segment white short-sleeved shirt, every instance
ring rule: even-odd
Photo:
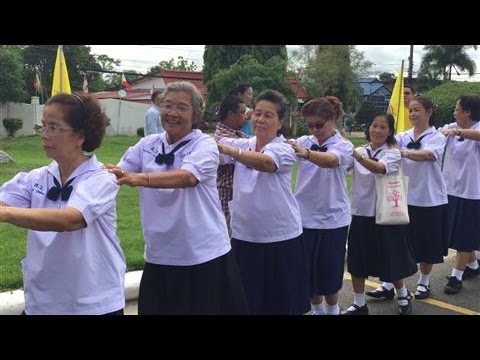
[[[68,201],[51,201],[46,196],[48,190],[55,185],[53,178],[60,179],[58,164],[54,161],[48,166],[33,170],[28,173],[20,173],[0,187],[0,200],[11,206],[26,208],[57,208],[74,207],[82,213],[87,226],[79,230],[62,232],[29,230],[27,238],[27,254],[22,264],[24,278],[25,310],[27,314],[83,314],[88,315],[109,313],[124,308],[124,276],[126,268],[125,259],[116,234],[116,198],[119,188],[115,176],[107,172],[97,160],[94,155],[88,160],[81,164],[71,175],[73,190]]]
[[[480,141],[470,140],[465,138],[464,141],[458,141],[459,137],[447,137],[447,145],[443,172],[445,177],[448,194],[454,196],[467,199],[480,200]],[[444,126],[442,130],[459,128],[456,123],[451,123]],[[474,123],[470,129],[474,129],[480,132],[480,120]]]
[[[382,176],[377,174],[372,173],[364,167],[357,161],[354,161],[352,184],[352,215],[372,217],[375,216],[375,204],[376,200],[375,187],[375,176]],[[401,161],[401,156],[400,151],[396,148],[388,148],[388,144],[384,144],[374,152],[369,145],[361,149],[361,154],[368,157],[367,148],[373,156],[385,165],[386,170],[386,174],[391,174],[398,171]]]
[[[299,146],[309,149],[314,144],[318,146],[327,146],[327,152],[335,154],[339,160],[339,166],[334,168],[326,168],[316,165],[310,161],[299,157],[299,166],[295,196],[299,205],[303,227],[311,229],[333,229],[349,225],[351,220],[350,207],[350,201],[347,189],[346,180],[346,174],[353,164],[353,144],[349,141],[345,140],[337,131],[333,136],[327,139],[323,144],[319,144],[315,136],[311,135],[298,138],[297,142]]]
[[[216,182],[219,159],[218,147],[214,139],[198,130],[194,130],[176,143],[168,144],[165,133],[149,136],[140,140],[136,145],[128,149],[118,164],[128,172],[163,172],[182,168],[192,173],[200,182],[194,187],[165,189],[141,187],[140,192],[141,215],[145,242],[145,260],[152,264],[186,266],[204,263],[227,253],[231,248],[225,217],[221,209]],[[190,141],[176,151],[173,165],[169,166],[165,164],[160,165],[155,162],[156,155],[162,152],[162,143],[165,148],[165,153],[171,152],[177,145],[186,140]]]
[[[414,161],[406,158],[402,158],[402,162],[404,174],[409,177],[408,196],[408,205],[428,207],[441,205],[448,203],[445,181],[441,169],[442,160],[446,142],[445,136],[438,131],[433,126],[426,129],[419,137],[421,145],[420,150],[428,150],[432,152],[434,157],[434,161]],[[417,151],[406,147],[414,138],[414,130],[413,128],[397,135],[396,138],[399,148],[411,152]]]
[[[240,162],[236,162],[234,175],[233,194],[233,199],[229,206],[232,216],[232,237],[241,240],[258,243],[269,243],[291,239],[299,236],[302,232],[301,219],[298,205],[291,188],[291,174],[296,158],[295,152],[288,144],[284,143],[285,139],[283,136],[277,136],[260,151],[272,158],[277,166],[277,171],[270,173],[258,171],[245,165]],[[224,138],[220,142],[247,150],[256,150],[256,137],[248,139],[232,139]]]

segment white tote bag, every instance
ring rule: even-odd
[[[399,173],[389,175],[376,175],[375,178],[376,200],[376,213],[375,218],[376,224],[385,225],[404,225],[409,223],[409,218],[407,201],[408,185],[408,177],[404,176],[400,165]]]

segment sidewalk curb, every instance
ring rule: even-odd
[[[24,308],[24,294],[23,290],[15,290],[11,291],[0,293],[0,315],[20,315]],[[125,274],[125,301],[127,302],[138,298],[139,288],[140,281],[143,271],[133,271]]]

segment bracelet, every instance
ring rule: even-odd
[[[144,173],[146,177],[147,181],[146,187],[147,186],[151,185],[150,184],[150,177],[149,173]]]
[[[310,151],[307,147],[306,151],[307,149],[307,157],[306,155],[305,159],[309,159],[310,155]]]
[[[457,136],[461,136],[461,129],[457,129],[456,134]]]
[[[242,154],[242,149],[241,148],[237,148],[238,150],[237,159],[239,159]]]

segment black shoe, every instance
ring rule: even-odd
[[[394,288],[390,289],[392,290],[387,290],[386,288],[382,286],[381,289],[377,289],[373,291],[368,291],[367,290],[366,295],[377,299],[385,298],[383,299],[392,300],[394,297]]]
[[[349,309],[348,309],[341,315],[369,315],[369,311],[366,303],[363,307],[361,307],[355,304],[352,304],[351,307],[355,308],[351,310]]]
[[[479,275],[480,275],[480,267],[474,270],[467,266],[464,271],[463,275],[462,280],[470,279],[475,277]]]
[[[463,286],[462,283],[463,282],[459,280],[454,276],[450,276],[447,284],[444,289],[444,292],[447,294],[456,294],[460,292]]]
[[[407,295],[404,297],[398,297],[397,300],[406,300],[408,301],[407,305],[398,305],[399,314],[402,315],[407,315],[411,314],[412,310],[412,306],[411,301],[412,297],[410,293],[407,289]]]
[[[417,284],[417,289],[415,295],[414,294],[415,299],[425,299],[429,297],[430,295],[431,290],[429,285],[427,286],[423,284]],[[419,289],[419,287],[425,289],[423,290]]]

